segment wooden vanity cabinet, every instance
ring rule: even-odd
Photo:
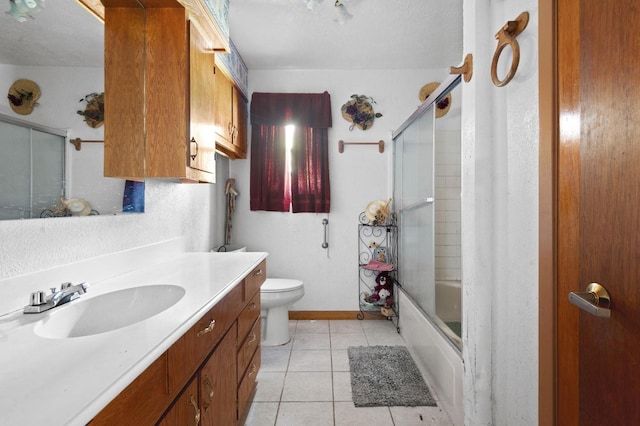
[[[214,122],[212,99],[214,95],[214,56],[211,44],[202,31],[189,19],[185,8],[174,0],[142,1],[144,9],[136,2],[128,0],[104,0],[105,13],[105,176],[131,179],[158,178],[177,178],[183,181],[215,182],[215,138],[210,129]]]
[[[232,80],[221,71],[217,66],[215,72],[215,93],[214,98],[215,120],[216,149],[220,152],[232,159],[245,159],[247,155],[247,123],[248,113],[247,100],[239,89],[233,84]]]
[[[179,425],[197,424],[208,425],[223,425],[242,424],[248,412],[251,395],[255,392],[256,378],[260,365],[260,287],[266,276],[266,262],[263,261],[217,303],[209,311],[91,421],[89,425],[138,425],[142,424]]]
[[[174,404],[167,412],[161,421],[157,425],[162,426],[193,425],[199,425],[202,417],[202,412],[199,406],[198,397],[198,393],[199,389],[198,382],[195,378],[189,382],[189,383],[180,396],[176,400]],[[139,423],[143,424],[147,423]]]

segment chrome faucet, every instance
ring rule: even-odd
[[[25,314],[32,313],[38,313],[46,311],[74,300],[87,291],[89,285],[86,282],[74,285],[71,282],[61,283],[60,289],[53,287],[50,294],[48,294],[44,291],[38,291],[31,293],[29,305],[25,306],[24,311]]]

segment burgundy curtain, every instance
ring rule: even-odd
[[[289,211],[289,205],[293,205],[293,212],[330,212],[330,194],[328,152],[328,127],[332,126],[330,99],[329,93],[317,94],[257,93],[252,94],[250,115],[252,127],[251,148],[250,210]],[[290,124],[296,125],[292,155],[292,182],[288,181],[289,177],[285,171],[286,152],[285,143],[285,126]]]
[[[285,140],[285,128],[277,126],[256,125],[252,126],[251,147],[250,180],[250,210],[289,211],[290,202],[289,179],[285,172],[286,147]]]
[[[301,212],[330,213],[330,192],[328,150],[328,130],[324,128],[317,129],[309,127],[296,128],[292,153],[291,191],[292,209],[294,213]]]

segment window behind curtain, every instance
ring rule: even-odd
[[[285,211],[302,212],[329,213],[330,209],[330,189],[328,155],[328,128],[332,126],[331,118],[330,95],[326,92],[319,94],[253,93],[251,103],[251,122],[252,126],[251,151],[250,210]],[[295,125],[291,155],[291,174],[286,166],[286,132],[284,128],[288,125]]]

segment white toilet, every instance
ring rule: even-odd
[[[264,346],[274,346],[286,344],[290,341],[288,309],[290,305],[302,298],[304,294],[304,287],[302,281],[291,279],[271,278],[267,278],[261,287],[261,325],[262,333],[261,344]]]

